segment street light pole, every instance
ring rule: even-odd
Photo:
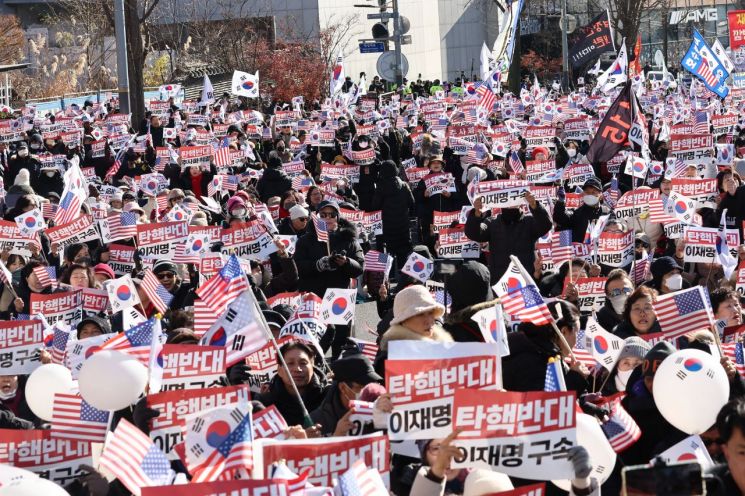
[[[124,4],[125,0],[115,0],[114,4],[115,10],[115,29],[117,49],[117,68],[119,100],[120,113],[128,114],[130,109],[127,51],[125,23]]]
[[[403,84],[402,63],[401,36],[400,14],[398,8],[398,0],[392,0],[393,20],[393,32],[395,56],[395,83],[399,89]]]
[[[568,53],[568,35],[567,0],[562,0],[562,9],[561,7],[562,15],[561,19],[562,25],[562,87],[568,91],[569,87],[569,76]]]

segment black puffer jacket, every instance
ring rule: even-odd
[[[294,258],[297,266],[300,279],[298,287],[299,291],[310,291],[323,298],[327,288],[349,288],[350,279],[357,277],[362,274],[364,255],[361,247],[357,240],[357,233],[354,225],[344,219],[339,219],[337,230],[329,233],[329,243],[332,254],[345,254],[348,260],[346,264],[331,271],[319,271],[317,267],[317,261],[328,255],[326,243],[318,241],[315,231],[309,226],[307,233],[298,239]]]
[[[277,375],[270,381],[268,391],[259,395],[255,398],[266,406],[275,405],[286,421],[288,425],[303,425],[304,422],[302,409],[295,395],[288,392],[279,376]],[[311,412],[320,406],[324,399],[329,386],[325,382],[321,382],[318,378],[324,376],[319,369],[315,369],[313,377],[310,383],[301,394],[302,399],[308,412]]]
[[[381,165],[380,173],[373,201],[372,210],[382,210],[383,232],[383,240],[390,251],[396,251],[396,247],[410,246],[411,242],[409,226],[409,218],[412,214],[415,207],[414,198],[409,186],[399,178],[397,168],[393,161],[384,161]]]
[[[282,169],[278,168],[266,168],[262,176],[258,181],[257,185],[257,189],[261,201],[265,203],[272,197],[281,195],[292,187],[292,181]]]
[[[596,220],[602,215],[608,211],[600,206],[592,207],[584,204],[578,208],[571,214],[566,213],[566,206],[565,202],[557,201],[554,207],[553,219],[557,224],[560,230],[564,230],[568,229],[572,230],[572,241],[579,243],[583,242],[588,225],[592,220]]]
[[[492,284],[496,283],[506,271],[510,262],[510,255],[516,255],[526,270],[532,271],[535,259],[535,242],[551,229],[552,223],[547,211],[539,202],[535,209],[531,209],[532,216],[525,216],[521,214],[519,218],[512,222],[504,220],[502,214],[496,217],[482,218],[476,217],[472,211],[470,212],[465,225],[465,234],[469,239],[480,242],[489,242],[490,257],[489,262],[489,268]]]
[[[335,380],[328,390],[322,403],[314,410],[309,413],[314,424],[320,424],[322,435],[327,436],[332,435],[336,428],[338,421],[347,413],[348,409],[342,404],[341,395],[338,384]]]

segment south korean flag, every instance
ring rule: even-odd
[[[327,289],[322,302],[321,313],[324,323],[329,324],[333,324],[348,325],[353,321],[354,317],[356,289],[346,289],[330,288]]]
[[[403,273],[412,277],[423,283],[429,279],[432,273],[434,266],[432,261],[414,252],[412,252],[408,258],[404,266],[401,270]]]

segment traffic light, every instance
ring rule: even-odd
[[[389,39],[390,35],[388,28],[385,23],[381,22],[377,22],[379,23],[374,24],[372,28],[372,37],[377,40],[384,39]]]

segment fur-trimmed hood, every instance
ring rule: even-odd
[[[447,325],[453,325],[471,322],[472,324],[471,318],[474,314],[480,311],[494,306],[500,300],[498,299],[491,300],[468,306],[457,311],[450,313],[445,316],[444,323]]]
[[[345,241],[353,241],[357,239],[357,230],[355,225],[349,221],[343,218],[339,217],[337,221],[337,230],[331,235],[339,237]]]
[[[453,342],[453,338],[448,332],[438,325],[433,328],[433,337],[431,338],[426,337],[400,324],[392,325],[382,336],[380,346],[381,350],[388,351],[388,344],[390,341],[405,340],[428,341],[435,342]]]

